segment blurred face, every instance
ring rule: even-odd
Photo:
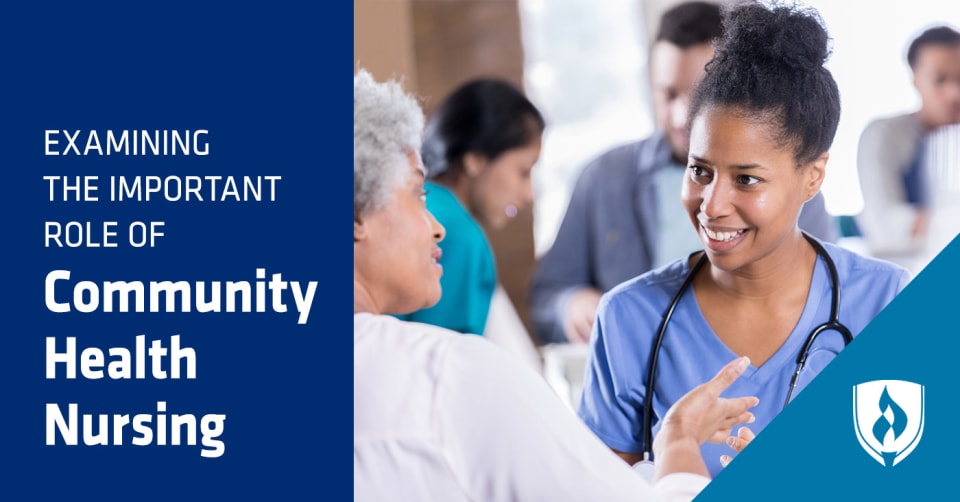
[[[687,122],[691,93],[695,85],[705,74],[704,68],[713,56],[714,50],[711,44],[707,43],[681,49],[672,43],[662,40],[656,42],[651,53],[651,75],[653,90],[653,103],[657,126],[667,134],[675,159],[681,163],[686,162],[689,140]]]
[[[770,126],[737,113],[729,108],[707,106],[692,122],[688,167],[682,191],[682,200],[712,265],[722,270],[733,271],[744,269],[794,242],[799,235],[797,222],[802,203],[816,195],[823,177],[827,154],[798,169],[792,147],[777,144]]]
[[[394,189],[392,200],[380,210],[363,215],[361,223],[355,223],[355,276],[367,287],[380,313],[407,313],[434,305],[440,299],[442,267],[438,263],[441,253],[438,243],[445,234],[444,229],[427,210],[425,205],[424,172],[419,154],[408,154],[407,175],[404,182]]]
[[[524,146],[505,151],[493,160],[474,154],[468,154],[465,160],[468,174],[472,179],[468,195],[468,203],[471,213],[485,226],[492,229],[501,229],[522,209],[533,202],[533,193],[531,172],[541,153],[541,138],[538,134],[532,143]]]
[[[921,118],[927,127],[934,128],[946,125],[960,123],[960,45],[940,44],[933,44],[922,47],[917,54],[917,59],[913,70],[914,84],[922,98]]]

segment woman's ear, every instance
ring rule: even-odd
[[[359,218],[355,218],[354,227],[354,241],[355,243],[359,242],[367,237],[367,228],[364,224]]]
[[[804,185],[805,195],[805,200],[808,201],[815,197],[819,191],[824,180],[826,166],[829,156],[829,152],[823,152],[820,156],[807,165],[805,172],[805,181]]]
[[[463,158],[463,173],[469,178],[475,178],[480,175],[482,171],[486,168],[487,160],[483,155],[472,152],[467,152]]]

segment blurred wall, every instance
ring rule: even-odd
[[[354,66],[366,68],[378,81],[384,81],[392,77],[403,78],[405,88],[413,93],[418,91],[413,39],[411,6],[409,0],[354,0]]]
[[[355,65],[367,68],[378,80],[402,76],[406,89],[419,95],[428,116],[452,90],[467,80],[480,76],[497,76],[523,88],[524,53],[521,38],[518,0],[355,0],[354,35]],[[496,257],[500,280],[528,328],[526,289],[534,267],[533,210],[527,207],[503,230],[494,232],[487,229]]]

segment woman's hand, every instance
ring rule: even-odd
[[[601,295],[600,291],[587,287],[573,293],[567,301],[563,322],[563,330],[569,342],[577,344],[584,344],[589,343],[593,324],[597,314],[597,310]]]
[[[742,451],[755,437],[755,435],[748,427],[741,427],[736,436],[729,436],[726,440],[726,444],[738,453]],[[726,455],[722,455],[720,458],[721,465],[725,467],[732,461],[733,457]]]
[[[757,397],[723,398],[719,396],[748,368],[749,358],[741,357],[729,363],[712,379],[688,392],[669,409],[663,419],[661,429],[654,441],[656,478],[675,472],[689,472],[708,475],[699,448],[701,444],[708,441],[719,443],[729,436],[733,426],[739,423],[752,423],[756,417],[748,410],[760,403]]]
[[[730,435],[733,426],[739,423],[752,423],[756,418],[748,410],[760,403],[757,397],[721,398],[720,394],[728,388],[745,370],[749,364],[749,359],[743,356],[729,363],[715,376],[709,381],[695,388],[686,394],[669,409],[664,418],[662,430],[669,429],[671,433],[695,438],[699,445],[705,442],[721,443]]]

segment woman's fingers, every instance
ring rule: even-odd
[[[719,444],[724,442],[731,433],[733,427],[738,424],[751,423],[755,422],[755,415],[751,412],[746,410],[755,406],[759,403],[759,399],[755,397],[750,396],[730,399],[722,398],[718,400],[721,413],[714,424],[716,428],[714,432],[707,438],[708,442]]]
[[[724,440],[727,445],[738,453],[742,451],[755,437],[755,435],[752,430],[747,427],[740,427],[736,436],[731,435]],[[725,467],[734,459],[729,455],[721,455],[720,460],[721,466]]]
[[[737,452],[741,452],[746,445],[745,441],[736,436],[729,436],[726,440],[726,444]]]
[[[725,398],[728,403],[729,408],[732,410],[738,410],[745,411],[758,405],[760,400],[754,396],[743,396],[745,397],[731,398]]]
[[[720,429],[713,434],[707,441],[715,444],[719,444],[724,443],[731,434],[732,428],[726,428],[724,429]]]
[[[706,384],[714,394],[718,396],[726,389],[746,370],[749,365],[749,358],[744,356],[736,359],[729,363],[709,381]]]
[[[749,398],[739,398],[737,403],[727,406],[725,416],[720,422],[720,428],[731,429],[734,425],[742,423],[753,423],[756,419],[754,414],[747,410],[759,403],[756,398],[751,397]]]
[[[741,427],[736,436],[729,436],[726,440],[726,444],[739,453],[755,438],[755,434],[747,427]]]
[[[710,441],[720,443],[729,435],[732,427],[739,423],[749,423],[754,421],[754,416],[748,410],[760,403],[757,397],[720,398],[720,394],[728,388],[749,366],[749,357],[740,357],[730,362],[710,380],[688,392],[670,408],[664,418],[662,429],[672,424],[679,430],[700,442]]]
[[[752,412],[747,411],[735,418],[734,424],[739,423],[745,423],[747,424],[755,422],[756,418]]]

